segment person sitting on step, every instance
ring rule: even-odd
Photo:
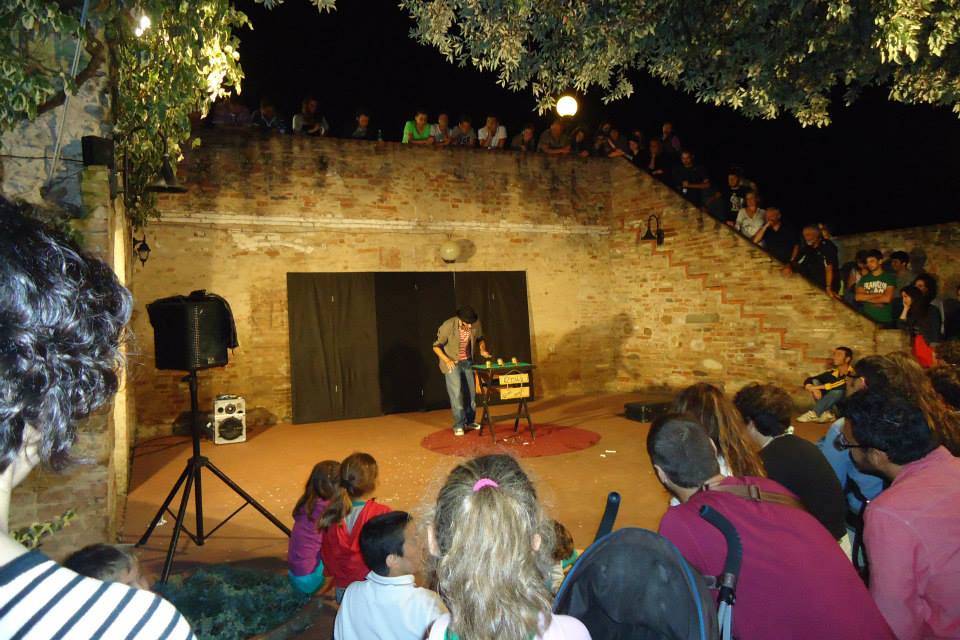
[[[834,349],[832,356],[833,369],[828,370],[804,380],[804,389],[809,392],[815,402],[814,407],[797,418],[798,422],[804,423],[808,422],[831,423],[837,419],[831,410],[844,396],[847,377],[856,376],[852,366],[853,352],[849,347],[839,346]]]

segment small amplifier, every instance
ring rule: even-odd
[[[235,395],[224,394],[215,397],[212,426],[213,434],[213,440],[215,444],[227,444],[243,442],[246,440],[246,428],[245,399]]]

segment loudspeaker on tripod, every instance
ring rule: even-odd
[[[214,409],[212,423],[213,440],[215,444],[225,444],[245,442],[246,436],[245,400],[240,396],[225,394],[217,396],[214,402]]]
[[[236,332],[230,307],[222,297],[200,290],[192,292],[189,296],[177,296],[157,300],[147,305],[150,322],[154,330],[156,368],[163,370],[175,370],[188,371],[225,366],[228,362],[228,349],[237,347]]]

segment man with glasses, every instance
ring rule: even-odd
[[[440,369],[444,374],[453,416],[453,432],[455,436],[463,436],[465,430],[479,429],[480,425],[475,422],[476,403],[475,398],[476,391],[472,366],[473,358],[479,348],[481,357],[488,358],[492,355],[487,351],[485,339],[477,312],[470,306],[463,306],[457,310],[457,315],[448,319],[439,327],[437,338],[433,344],[433,350],[438,357]]]
[[[847,451],[858,468],[881,475],[891,482],[890,487],[871,502],[865,513],[865,543],[869,551],[871,569],[870,590],[878,606],[899,639],[960,637],[960,514],[960,461],[938,442],[919,407],[894,395],[868,389],[847,401],[844,429],[835,439],[836,446]]]
[[[845,422],[841,417],[833,423],[824,437],[818,442],[818,446],[835,472],[842,487],[855,490],[847,490],[847,501],[850,512],[860,514],[866,505],[861,496],[869,500],[879,495],[884,488],[884,479],[876,475],[859,470],[853,463],[846,450],[835,446],[838,434],[842,432]],[[845,378],[845,393],[847,398],[868,389],[890,393],[890,372],[893,367],[892,363],[883,356],[868,356],[859,360],[854,367],[855,372]]]

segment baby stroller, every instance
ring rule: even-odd
[[[597,538],[578,560],[563,583],[554,601],[554,613],[570,615],[582,621],[593,637],[608,640],[718,640],[731,638],[732,614],[736,579],[743,551],[736,531],[724,517],[708,507],[701,510],[701,516],[721,530],[728,542],[728,553],[723,575],[716,579],[706,579],[690,566],[671,542],[654,532],[638,528],[624,528],[610,534],[619,504],[619,494],[611,493]],[[710,589],[718,581],[720,590],[720,607],[716,608]]]

